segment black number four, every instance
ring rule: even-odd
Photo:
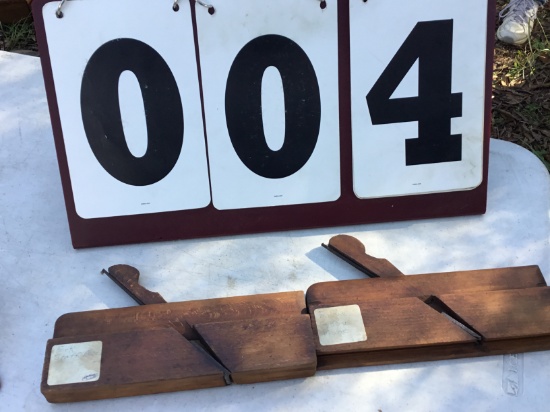
[[[444,20],[440,21],[419,22],[415,27],[387,66],[366,97],[373,125],[418,121],[418,138],[406,140],[406,165],[414,165],[457,161],[461,160],[461,148],[462,139],[460,134],[454,135],[450,133],[451,118],[462,116],[462,93],[451,93],[452,67],[453,20]],[[389,99],[417,59],[419,64],[418,96],[414,97]]]

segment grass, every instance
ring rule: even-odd
[[[13,51],[19,51],[23,50],[30,51],[37,51],[36,39],[34,25],[31,15],[15,23],[9,24],[4,24],[0,22],[0,50]]]
[[[493,96],[492,135],[497,138],[514,142],[529,150],[536,155],[550,172],[550,43],[547,33],[550,33],[550,7],[540,8],[529,40],[524,46],[518,47],[510,46],[497,41],[495,45],[495,56],[493,78]],[[497,0],[497,11],[506,5],[508,0]]]
[[[527,50],[518,50],[516,55],[513,60],[513,64],[509,71],[510,79],[517,81],[524,81],[527,76],[534,75],[537,68],[536,62],[539,60],[546,62],[550,61],[550,43],[543,28],[538,19],[537,22],[541,26],[542,38],[532,38],[527,44]]]

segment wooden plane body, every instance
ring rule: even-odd
[[[223,386],[232,383],[250,383],[311,376],[315,374],[317,360],[309,316],[305,313],[304,292],[280,293],[223,298],[71,313],[61,316],[56,322],[53,339],[48,340],[41,389],[49,402],[69,402]],[[87,342],[101,342],[101,353],[91,353],[100,364],[91,372],[81,365],[89,361],[90,354],[78,352],[78,347],[64,358],[52,363],[52,349]],[[51,376],[56,376],[66,368],[83,371],[71,379],[52,381]],[[95,373],[94,380],[89,377]]]
[[[374,279],[319,283],[311,286],[307,293],[307,304],[312,321],[318,358],[318,369],[326,369],[471,357],[550,349],[550,288],[546,287],[540,270],[535,266],[406,276],[396,278],[378,278]],[[350,317],[357,316],[364,328],[365,339],[358,339],[352,332],[348,341],[323,343],[323,338],[331,333],[317,316],[328,309],[334,311],[334,324],[354,324]],[[354,313],[341,309],[351,305],[358,307]],[[345,327],[332,326],[343,336]]]
[[[546,350],[550,350],[550,290],[537,266],[530,266],[405,276],[389,262],[366,255],[363,246],[354,238],[341,235],[331,239],[328,248],[373,278],[319,283],[310,286],[305,295],[300,291],[167,303],[162,303],[160,295],[138,291],[139,299],[150,305],[64,314],[57,320],[53,337],[47,344],[41,387],[42,392],[49,402],[69,402],[195,389],[314,376],[317,369],[330,369],[396,363],[438,360]],[[136,269],[118,264],[111,273],[130,273],[127,291],[131,294],[139,276]]]

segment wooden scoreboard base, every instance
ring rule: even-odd
[[[68,402],[212,387],[308,377],[314,375],[316,370],[484,356],[550,349],[550,290],[537,266],[531,266],[408,276],[395,274],[396,268],[384,259],[374,270],[378,278],[320,283],[311,286],[304,297],[303,291],[169,303],[157,303],[143,306],[65,314],[57,320],[53,339],[48,341],[41,385],[42,392],[49,402]],[[353,255],[359,261],[377,262],[375,258],[357,254],[357,240],[348,248],[351,238],[340,235],[329,242],[343,256]]]
[[[486,212],[495,0],[448,2],[437,0],[363,0],[295,1],[223,0],[206,9],[193,0],[162,4],[149,0],[88,0],[73,2],[34,0],[33,11],[72,241],[75,248],[153,241],[476,214]]]

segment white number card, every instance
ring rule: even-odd
[[[86,0],[66,2],[63,6],[63,18],[57,16],[58,1],[46,3],[43,8],[43,15],[63,136],[75,205],[78,215],[83,218],[118,216],[200,208],[210,204],[210,192],[192,24],[188,3],[183,1],[178,12],[173,11],[171,1],[163,5],[147,0]]]
[[[384,197],[472,189],[482,182],[483,162],[486,42],[479,36],[487,31],[487,5],[485,1],[467,0],[455,3],[433,0],[355,1],[350,2],[350,38],[353,160],[354,192],[360,198]],[[373,33],[379,33],[378,41],[366,41]],[[391,30],[386,26],[391,15]]]
[[[322,9],[317,1],[290,0],[268,1],[246,0],[232,0],[216,3],[214,15],[197,8],[197,22],[205,108],[205,114],[214,206],[218,209],[233,209],[334,201],[340,196],[340,168],[339,145],[337,16],[336,2]]]

